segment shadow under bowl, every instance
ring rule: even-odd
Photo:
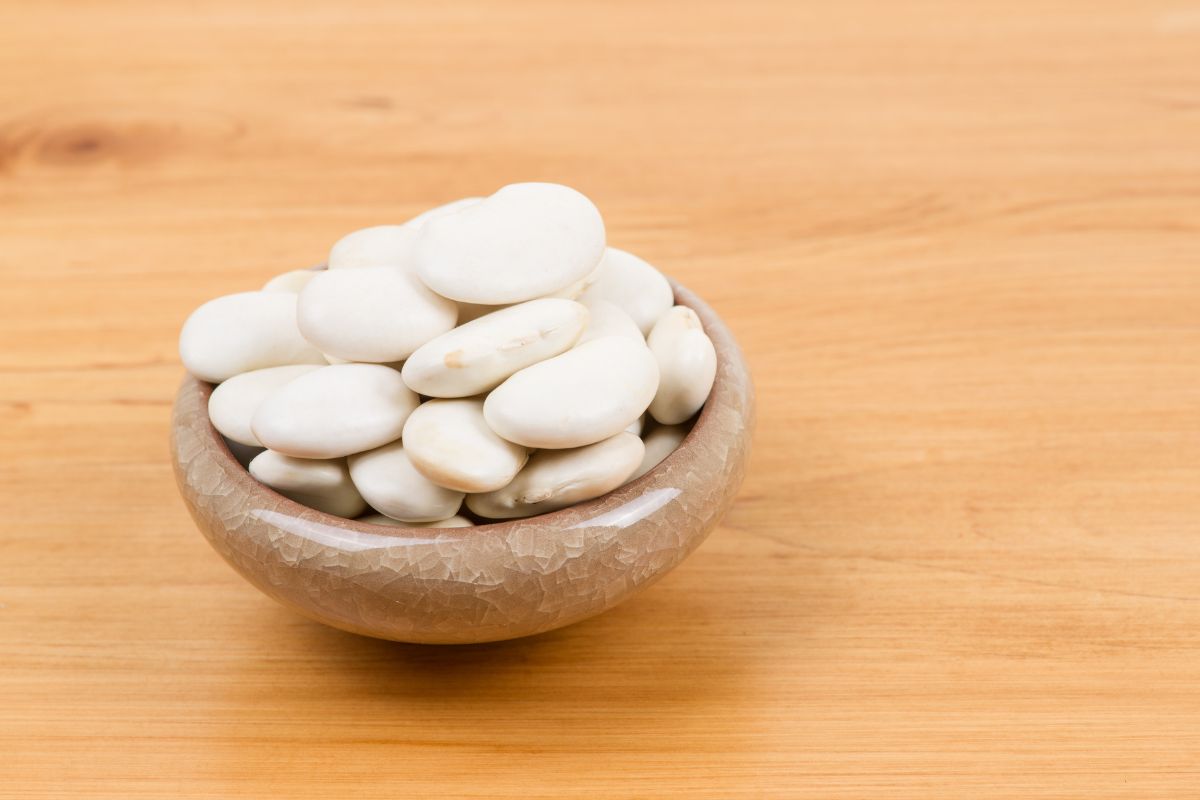
[[[744,359],[726,325],[699,297],[672,281],[676,302],[696,311],[717,351],[717,373],[712,392],[688,436],[674,452],[647,474],[599,498],[539,516],[465,528],[391,528],[339,518],[296,503],[253,479],[210,424],[206,408],[213,386],[188,376],[178,391],[173,411],[171,443],[176,480],[188,509],[213,548],[247,580],[280,603],[324,624],[363,635],[412,643],[477,643],[534,635],[602,613],[650,585],[682,561],[704,540],[731,504],[743,479],[754,422],[754,392]]]

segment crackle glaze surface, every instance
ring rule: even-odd
[[[684,287],[673,283],[677,302],[697,311],[717,349],[719,369],[712,393],[692,432],[675,452],[647,475],[603,497],[565,510],[527,519],[460,529],[415,529],[385,528],[333,517],[299,505],[253,480],[232,456],[208,421],[206,406],[211,386],[188,376],[178,392],[173,413],[172,450],[177,483],[192,516],[213,547],[242,575],[272,598],[316,620],[352,632],[392,640],[428,643],[470,643],[514,638],[551,630],[603,612],[644,588],[678,564],[702,542],[732,502],[743,478],[754,419],[754,392],[742,355],[728,330],[710,308]]]

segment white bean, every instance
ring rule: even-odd
[[[511,481],[524,464],[528,455],[526,448],[502,439],[491,430],[484,420],[482,402],[477,399],[435,400],[424,402],[410,416],[402,433],[405,449],[417,470],[434,483],[449,489],[465,492],[486,492],[502,487]]]
[[[660,423],[667,425],[683,422],[695,414],[705,402],[714,383],[716,368],[716,356],[715,349],[694,311],[683,306],[675,306],[662,315],[648,337],[648,345],[658,364],[661,378],[657,392],[649,408],[651,416]]]
[[[622,432],[610,438],[579,448],[564,450],[543,450],[534,454],[527,465],[509,485],[490,493],[468,495],[466,503],[469,509],[483,517],[498,519],[528,516],[548,512],[600,496],[621,485],[637,467],[643,456],[644,446],[639,438],[627,432]]]
[[[262,287],[262,291],[289,292],[297,295],[317,273],[317,270],[307,269],[298,269],[282,273],[272,278]]]
[[[424,343],[454,327],[457,314],[456,304],[429,291],[413,274],[391,267],[364,267],[364,268],[322,272],[308,284],[299,296],[298,319],[300,330],[309,341],[325,353],[351,361],[364,362],[393,362],[403,360]]]
[[[333,245],[328,257],[327,266],[329,270],[371,267],[402,267],[418,230],[394,224],[374,226],[354,231],[344,236]]]
[[[353,455],[348,458],[349,471],[355,486],[370,506],[389,517],[408,522],[425,522],[446,519],[459,511],[464,493],[449,490],[432,483],[415,469],[400,442],[394,442],[370,451]]]
[[[589,316],[585,306],[570,300],[543,298],[508,307],[464,324],[425,343],[410,356],[404,365],[402,374],[409,387],[423,395],[433,397],[465,397],[490,390],[517,371],[563,352],[571,347],[579,337]]]
[[[328,258],[328,269],[357,268],[387,266],[410,269],[412,265],[412,246],[425,222],[435,217],[456,212],[460,209],[479,202],[480,198],[471,197],[456,201],[430,209],[414,217],[404,224],[375,226],[358,230],[344,236],[333,245]]]
[[[588,322],[577,344],[608,336],[624,336],[640,344],[644,344],[645,338],[637,325],[626,312],[614,304],[605,300],[593,298],[585,304],[589,312]]]
[[[635,420],[646,410],[658,387],[658,368],[654,358],[645,345],[624,337],[610,336],[588,342],[562,354],[517,372],[489,394],[484,404],[484,414],[489,426],[504,439],[533,448],[565,448],[582,446],[613,436]]]
[[[579,299],[586,304],[593,300],[608,300],[623,309],[636,323],[645,337],[660,316],[671,307],[674,301],[670,284],[662,274],[647,262],[625,251],[610,247],[605,252],[596,281]]]
[[[643,459],[639,467],[625,482],[629,482],[647,473],[659,464],[676,449],[686,436],[690,428],[684,425],[658,425],[643,437],[645,451]]]
[[[372,364],[346,364],[327,366],[297,377],[269,395],[261,402],[252,419],[252,431],[262,443],[271,449],[299,458],[334,458],[375,448],[400,438],[406,420],[418,403],[418,398],[404,383],[398,371],[385,366]]]
[[[352,518],[362,513],[367,506],[351,481],[345,461],[341,459],[332,460],[295,458],[267,449],[254,458],[249,465],[249,471],[253,477],[294,501],[321,511],[338,516]]]
[[[584,195],[566,186],[544,183],[525,183],[506,186],[478,204],[426,221],[414,245],[414,267],[424,282],[437,293],[457,301],[495,305],[512,303],[542,297],[565,288],[583,278],[597,266],[603,253],[605,237],[603,221],[594,205]]]
[[[296,364],[324,364],[325,360],[319,351],[301,335],[296,322],[297,296],[291,293],[257,291],[227,295],[204,303],[189,316],[180,334],[180,355],[186,369],[199,380],[218,383],[240,373],[269,367]]]
[[[208,409],[210,420],[215,428],[227,438],[244,445],[259,447],[263,446],[250,428],[253,415],[263,400],[277,389],[299,376],[320,368],[320,365],[291,365],[278,367],[272,367],[239,374],[225,381],[215,388],[209,398]]]

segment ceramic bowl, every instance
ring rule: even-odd
[[[676,566],[702,542],[730,506],[743,479],[754,420],[754,393],[745,362],[730,332],[715,313],[694,294],[673,281],[676,302],[696,311],[715,346],[719,365],[713,389],[690,434],[670,456],[644,476],[600,498],[540,516],[466,528],[394,528],[362,523],[325,514],[291,501],[253,479],[210,424],[206,409],[212,386],[188,376],[183,382],[174,404],[171,442],[176,479],[187,507],[211,546],[254,586],[289,608],[335,628],[378,638],[417,643],[473,643],[521,637],[552,630],[601,613],[639,592]]]

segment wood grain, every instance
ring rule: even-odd
[[[48,1],[0,8],[0,798],[301,797],[1186,797],[1200,790],[1200,326],[1200,10],[1155,0],[738,2],[174,3]],[[166,446],[170,398],[180,377],[174,338],[187,311],[209,296],[256,286],[274,273],[318,261],[339,234],[515,180],[561,180],[590,194],[606,214],[612,243],[638,252],[706,297],[738,334],[754,369],[761,403],[756,451],[741,499],[708,544],[660,585],[604,617],[528,641],[455,649],[396,646],[326,630],[273,605],[231,572],[196,533],[172,485]]]

